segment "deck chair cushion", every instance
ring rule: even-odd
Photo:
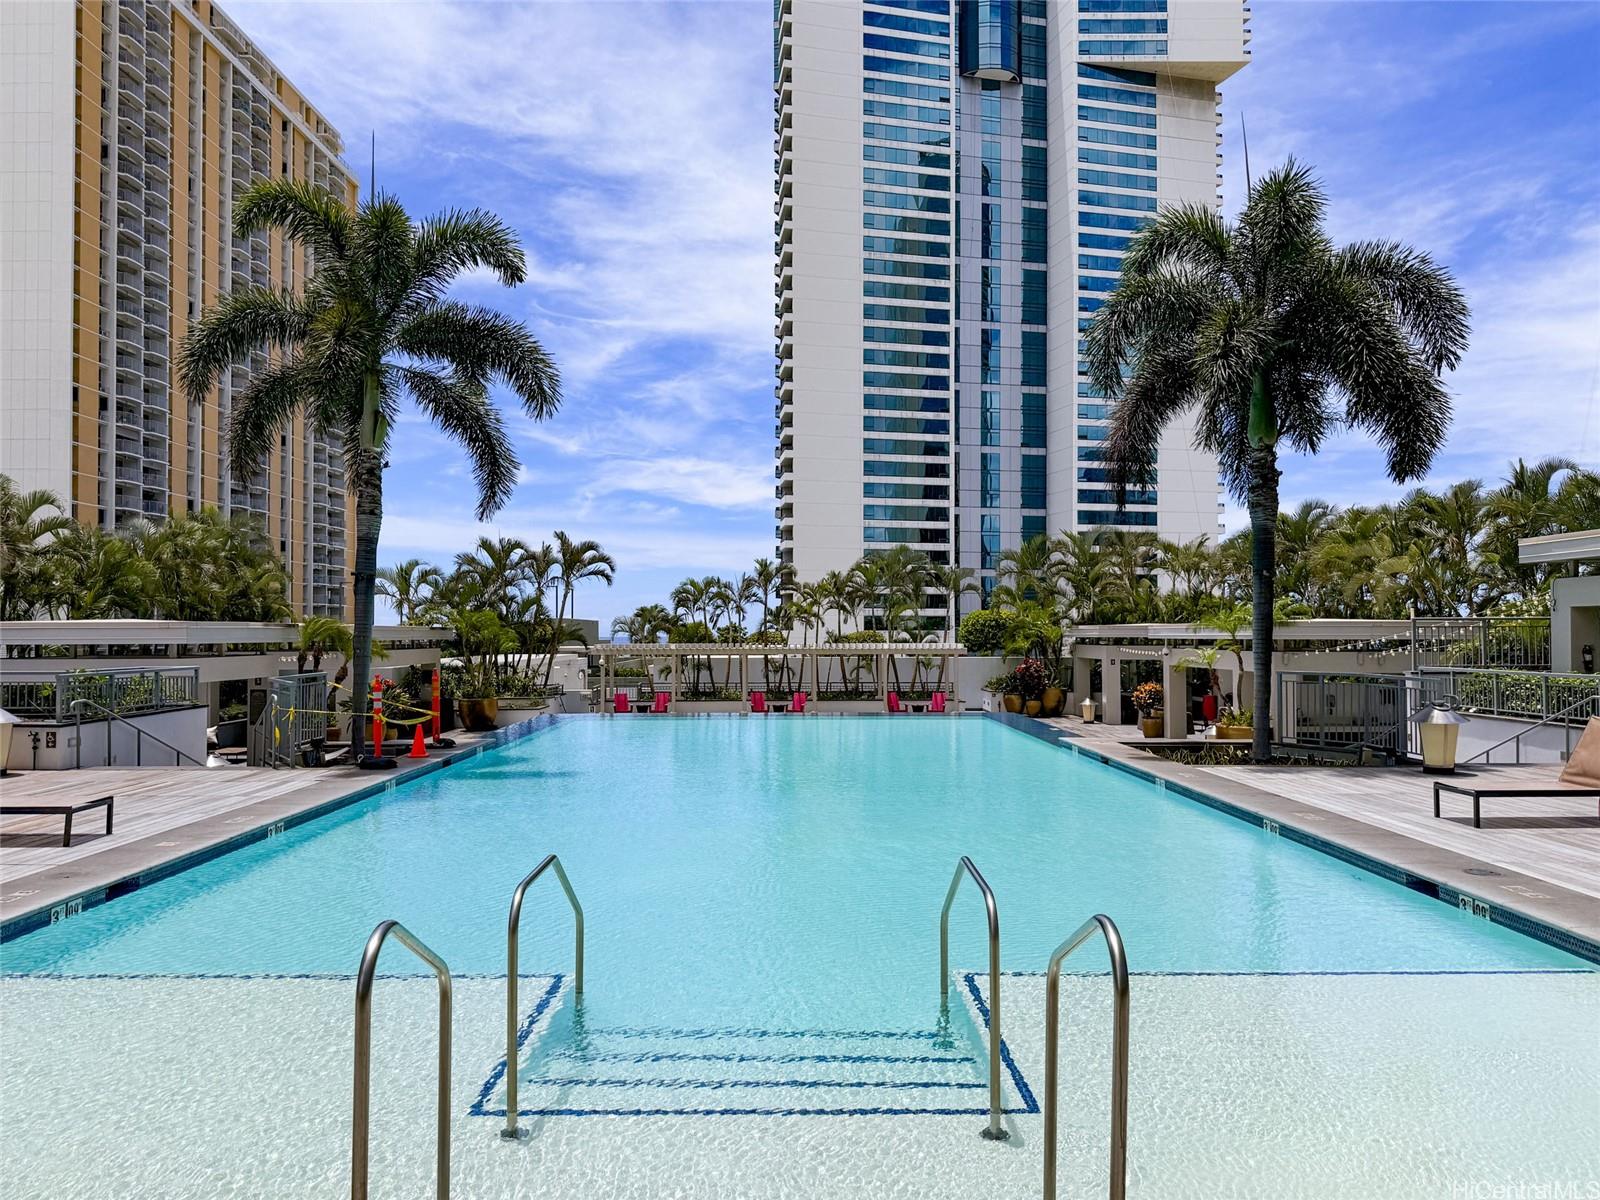
[[[1600,717],[1591,717],[1572,751],[1567,763],[1560,776],[1561,782],[1591,788],[1600,788]]]

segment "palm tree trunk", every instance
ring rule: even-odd
[[[356,503],[353,645],[353,663],[350,687],[352,706],[352,758],[359,759],[366,751],[366,727],[371,671],[377,554],[382,516],[381,484],[369,483],[359,488]],[[374,750],[381,754],[381,746]]]
[[[371,680],[372,635],[375,616],[376,560],[382,519],[383,417],[378,374],[370,371],[364,377],[363,410],[358,434],[360,442],[351,474],[356,496],[355,564],[353,573],[354,611],[352,644],[353,674],[350,684],[352,707],[351,753],[353,761],[359,761],[366,749],[366,721]],[[381,755],[381,745],[374,750]]]
[[[1274,447],[1269,444],[1251,450],[1250,481],[1248,504],[1252,530],[1252,614],[1253,708],[1252,760],[1260,764],[1271,759],[1270,712],[1272,681],[1273,631],[1279,472]]]

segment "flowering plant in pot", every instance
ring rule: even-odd
[[[1037,658],[1030,657],[1025,659],[1008,674],[1005,691],[1007,711],[1021,711],[1031,716],[1039,715],[1047,681],[1047,674],[1043,662]]]
[[[1155,682],[1145,682],[1136,687],[1131,696],[1132,702],[1139,714],[1142,733],[1147,737],[1159,737],[1163,731],[1162,707],[1163,695],[1162,685]]]

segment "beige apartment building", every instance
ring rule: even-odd
[[[256,516],[292,575],[291,603],[300,613],[342,615],[348,610],[354,510],[347,502],[340,446],[298,420],[246,478],[230,472],[223,436],[232,400],[268,362],[265,353],[231,371],[203,403],[191,405],[174,383],[174,358],[191,320],[232,289],[246,285],[295,286],[310,270],[309,256],[272,233],[241,239],[232,234],[232,203],[250,183],[277,176],[310,180],[356,202],[357,183],[340,157],[342,140],[332,127],[217,6],[207,0],[6,0],[0,9],[0,470],[26,489],[47,488],[67,500],[77,521],[110,529],[135,519],[156,520],[206,506]]]

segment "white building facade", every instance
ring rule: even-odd
[[[1110,407],[1081,374],[1082,332],[1119,277],[1121,252],[1160,207],[1183,201],[1220,205],[1220,114],[1216,85],[1248,62],[1248,8],[1236,0],[775,0],[777,427],[775,513],[779,557],[805,581],[900,544],[976,570],[987,595],[999,551],[1062,530],[1145,529],[1175,540],[1219,537],[1221,504],[1215,459],[1192,448],[1192,425],[1174,423],[1159,450],[1156,485],[1115,505],[1100,454]]]

